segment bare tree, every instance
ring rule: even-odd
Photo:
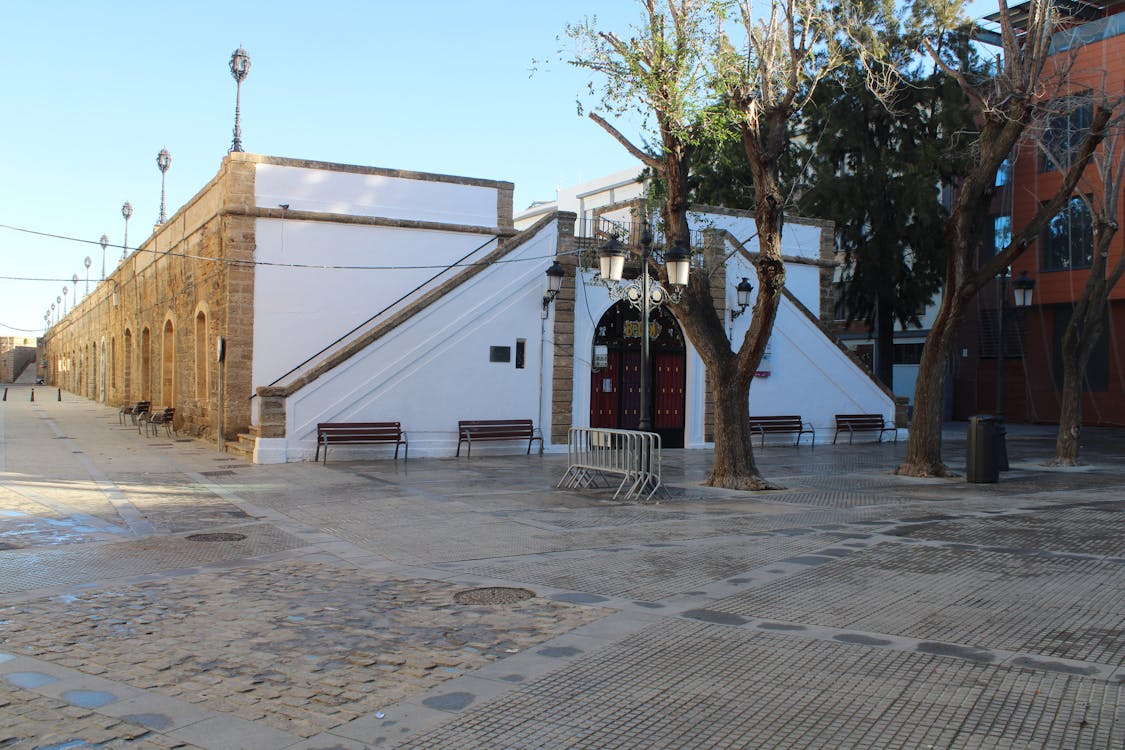
[[[1095,345],[1105,330],[1109,294],[1125,272],[1125,253],[1119,254],[1111,269],[1108,265],[1110,248],[1118,230],[1117,216],[1121,191],[1125,185],[1125,125],[1118,113],[1109,129],[1102,147],[1093,157],[1093,179],[1084,182],[1079,194],[1092,218],[1092,250],[1089,272],[1083,291],[1075,301],[1061,344],[1063,380],[1060,396],[1060,415],[1054,455],[1049,465],[1073,466],[1078,464],[1082,420],[1081,397],[1088,364]],[[1058,164],[1058,155],[1044,148],[1046,157]],[[1113,108],[1116,112],[1121,105],[1120,99]]]
[[[1009,244],[986,263],[977,263],[977,253],[983,239],[997,172],[1042,111],[1044,102],[1050,99],[1049,90],[1063,91],[1066,65],[1049,68],[1051,39],[1059,21],[1053,0],[1030,0],[1026,5],[1026,26],[1017,30],[1005,1],[998,0],[1001,32],[1001,53],[991,74],[981,79],[952,67],[930,46],[934,61],[957,80],[976,112],[979,126],[976,161],[956,185],[950,215],[944,227],[947,262],[943,300],[924,347],[916,383],[914,416],[905,460],[896,471],[910,476],[948,476],[949,472],[942,460],[941,427],[942,397],[947,365],[970,303],[982,287],[1028,248],[1046,224],[1067,201],[1104,134],[1111,112],[1103,106],[1096,107],[1089,130],[1073,157],[1057,192],[1026,225],[1013,232]]]
[[[709,275],[718,269],[693,269],[681,300],[671,306],[704,364],[715,408],[715,458],[708,485],[751,491],[768,488],[755,463],[749,432],[749,388],[772,331],[786,278],[779,243],[784,201],[779,185],[779,162],[789,146],[791,124],[819,82],[835,66],[834,31],[828,4],[819,0],[772,0],[768,17],[759,21],[749,0],[737,4],[735,41],[724,32],[728,3],[721,0],[642,0],[643,23],[629,39],[596,29],[589,23],[568,29],[571,38],[582,44],[571,63],[605,75],[600,107],[612,115],[639,108],[655,120],[655,149],[640,148],[597,112],[589,116],[665,182],[665,193],[661,214],[667,241],[689,244],[688,183],[693,157],[705,139],[713,143],[735,132],[741,138],[756,191],[755,217],[759,249],[755,263],[760,281],[751,325],[735,352],[712,296]]]

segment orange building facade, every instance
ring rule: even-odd
[[[1091,164],[1067,206],[1051,220],[1035,242],[1012,265],[1010,278],[994,282],[978,295],[976,312],[967,322],[953,365],[953,417],[963,419],[975,413],[1001,413],[1011,422],[1058,422],[1062,379],[1061,342],[1075,302],[1084,294],[1092,260],[1093,224],[1091,210],[1080,194],[1087,196],[1097,212],[1106,192],[1096,167]],[[1076,21],[1056,35],[1047,78],[1068,68],[1065,88],[1051,87],[1056,105],[1047,121],[1030,129],[1029,136],[1012,157],[1010,171],[998,178],[994,243],[986,243],[981,252],[988,255],[1016,228],[1024,227],[1059,188],[1068,154],[1079,146],[1098,99],[1116,105],[1115,119],[1125,111],[1121,101],[1125,88],[1125,0],[1113,2],[1060,2]],[[1125,281],[1111,291],[1105,332],[1096,344],[1088,366],[1082,402],[1084,425],[1125,425]],[[1109,250],[1107,272],[1111,272],[1125,250],[1125,200],[1119,198],[1114,218],[1119,229]],[[1035,281],[1030,307],[1015,307],[1013,285],[1024,278]],[[1110,140],[1121,159],[1122,137]],[[998,388],[998,372],[1006,381]],[[1001,288],[1006,302],[1000,306]]]

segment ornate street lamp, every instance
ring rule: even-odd
[[[161,173],[162,177],[160,212],[158,224],[162,224],[166,222],[165,199],[165,177],[170,165],[170,155],[166,148],[162,148],[158,154],[156,160],[157,166]]]
[[[56,311],[56,304],[54,303],[52,303],[50,308],[53,313]]]
[[[105,261],[106,251],[109,244],[109,239],[107,234],[103,234],[99,241],[103,252],[102,263],[101,280],[105,281]]]
[[[543,296],[541,317],[546,320],[549,308],[561,289],[565,275],[565,271],[559,262],[556,259],[553,264],[547,269],[546,274],[548,283],[547,290]]]
[[[125,222],[125,226],[123,246],[122,261],[126,259],[127,255],[128,239],[128,224],[129,220],[133,214],[133,208],[130,202],[126,201],[123,205],[121,211]]]
[[[65,318],[65,299],[68,292],[68,289],[65,285],[62,289],[62,295],[56,297],[56,301],[59,305],[59,308],[61,312],[61,316]]]
[[[241,83],[246,77],[250,68],[250,58],[244,49],[240,47],[232,54],[229,64],[231,73],[236,82],[236,100],[235,119],[232,145],[228,152],[242,152],[240,120],[240,97]]]
[[[690,270],[690,253],[680,240],[663,256],[671,293],[649,275],[649,261],[651,256],[653,237],[646,224],[640,237],[641,251],[640,279],[621,283],[627,251],[614,236],[599,249],[599,262],[602,282],[607,286],[611,300],[625,300],[641,312],[641,333],[642,347],[639,386],[640,404],[639,431],[651,431],[650,408],[647,385],[650,362],[649,350],[650,338],[650,316],[653,308],[669,302],[677,302],[681,299],[682,289],[687,283]]]
[[[741,281],[736,287],[736,297],[737,309],[730,310],[730,318],[732,322],[745,312],[749,305],[753,287],[746,277],[743,277]]]
[[[72,274],[72,285],[74,296],[74,301],[72,307],[76,307],[77,303],[77,288],[78,278],[79,278],[77,274]],[[66,293],[64,288],[64,298]]]

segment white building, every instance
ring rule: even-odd
[[[575,254],[600,240],[583,240],[599,222],[627,222],[644,190],[631,171],[559,193],[558,203],[538,205],[514,218],[503,213],[509,185],[415,174],[375,180],[361,174],[264,165],[258,171],[256,192],[259,206],[287,205],[287,214],[332,213],[332,223],[283,217],[261,222],[257,231],[258,259],[332,269],[259,266],[255,281],[254,379],[262,404],[256,414],[284,409],[284,436],[259,435],[254,456],[261,462],[306,460],[314,454],[317,422],[400,421],[409,436],[411,456],[452,456],[456,449],[458,419],[529,418],[542,428],[546,450],[562,450],[570,426],[634,427],[638,410],[639,315],[623,302],[613,303],[607,290]],[[815,423],[818,441],[831,440],[835,413],[878,413],[893,419],[894,402],[825,331],[819,317],[832,267],[830,227],[824,223],[789,219],[783,237],[790,294],[783,300],[769,355],[750,392],[753,414],[797,414]],[[669,313],[654,312],[651,393],[654,425],[668,446],[707,447],[712,439],[703,364]],[[723,257],[728,310],[734,308],[734,288],[744,276],[757,286],[751,253],[756,251],[753,220],[746,213],[716,210],[692,215],[693,227],[709,229]],[[569,270],[563,292],[544,312],[545,272],[557,255]],[[473,451],[511,452],[525,450],[518,442],[485,445]],[[750,313],[728,321],[734,339],[742,340]],[[333,448],[333,454],[380,455],[381,447]],[[604,347],[605,361],[594,367],[594,346]],[[371,225],[372,216],[387,220],[385,225]]]

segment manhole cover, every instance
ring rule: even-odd
[[[534,597],[534,592],[523,588],[501,587],[488,587],[467,590],[456,593],[453,598],[458,604],[477,605],[511,604]]]
[[[243,540],[247,538],[244,534],[224,532],[215,532],[213,533],[202,533],[190,535],[186,537],[189,540],[203,542],[221,542],[225,541],[230,542]]]

